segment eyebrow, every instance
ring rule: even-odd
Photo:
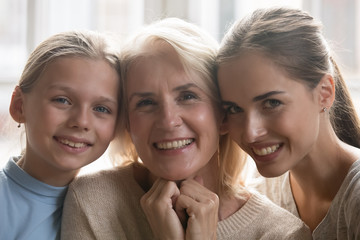
[[[253,102],[261,101],[262,100],[274,95],[286,93],[283,91],[270,91],[270,92],[257,96],[253,98]]]
[[[136,92],[132,94],[130,95],[132,96],[130,96],[128,101],[130,102],[134,96],[135,98],[136,96],[141,98],[143,97],[147,97],[155,95],[154,93],[150,92]],[[194,87],[198,88],[198,86],[193,83],[187,83],[189,84],[182,85],[174,88],[173,91],[180,91],[188,89]]]
[[[61,90],[65,92],[73,92],[73,88],[66,86],[59,85],[57,84],[53,84],[55,85],[51,85],[47,90],[47,91],[49,90],[56,89]],[[118,104],[118,100],[116,99],[103,96],[100,96],[98,101],[104,102],[108,102],[114,104]]]
[[[283,91],[272,91],[255,97],[253,98],[253,102],[261,101],[262,100],[274,95],[286,93]],[[224,106],[230,106],[237,105],[236,103],[229,101],[222,101],[221,105],[222,104]]]

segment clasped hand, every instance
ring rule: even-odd
[[[202,179],[196,178],[182,181],[179,188],[175,182],[162,179],[157,179],[149,191],[141,198],[141,205],[154,234],[157,239],[177,239],[181,240],[188,239],[216,239],[216,233],[218,218],[219,199],[217,195],[206,188],[202,184]]]

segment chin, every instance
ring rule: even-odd
[[[284,174],[287,171],[281,171],[281,169],[277,168],[278,169],[266,168],[258,168],[260,167],[257,168],[260,174],[264,177],[269,178],[273,178],[278,177]]]

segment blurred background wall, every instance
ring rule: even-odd
[[[119,39],[124,39],[129,35],[145,24],[164,17],[178,17],[194,23],[205,29],[220,41],[229,26],[234,20],[242,17],[255,9],[260,7],[283,6],[304,9],[324,24],[324,34],[334,49],[359,113],[360,107],[360,1],[354,0],[259,0],[131,0],[0,0],[0,157],[0,168],[6,162],[11,155],[18,155],[24,146],[24,142],[20,140],[23,129],[19,130],[16,123],[9,118],[8,109],[12,91],[20,76],[28,56],[39,43],[51,35],[62,31],[78,29],[87,29],[105,32],[111,32],[118,35]],[[86,168],[83,171],[92,171],[111,166],[106,156]]]

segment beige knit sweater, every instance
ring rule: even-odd
[[[145,216],[140,206],[140,199],[144,192],[133,178],[133,165],[99,172],[91,175],[79,177],[70,185],[65,202],[63,214],[62,225],[61,238],[68,240],[101,239],[99,240],[122,239],[136,240],[139,239],[154,239],[152,232]],[[305,226],[301,220],[297,218],[287,211],[277,206],[262,195],[254,192],[251,197],[245,205],[238,211],[226,219],[218,223],[217,235],[217,239],[244,239],[248,240],[255,239],[311,239],[311,235],[309,229]]]

